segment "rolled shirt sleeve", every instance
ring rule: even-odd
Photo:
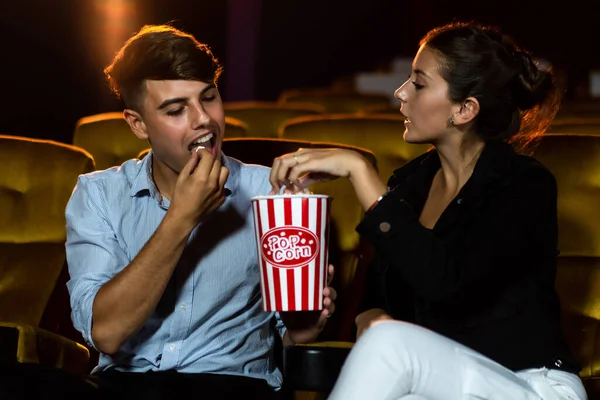
[[[105,202],[100,200],[102,195],[97,186],[87,176],[81,176],[66,207],[66,250],[68,269],[70,276],[67,286],[69,292],[72,312],[72,321],[75,327],[82,335],[88,344],[95,348],[91,335],[93,303],[98,290],[130,262],[124,250],[120,247],[113,230],[107,218],[108,213],[104,206]]]

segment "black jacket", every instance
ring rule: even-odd
[[[543,367],[558,368],[577,373],[581,369],[565,342],[560,326],[560,304],[554,288],[557,254],[557,190],[555,178],[545,167],[533,158],[515,153],[509,144],[495,141],[485,146],[471,177],[454,200],[445,210],[432,230],[423,227],[418,220],[436,172],[440,167],[439,156],[435,150],[422,155],[394,172],[388,183],[390,190],[357,227],[357,232],[371,240],[378,255],[368,274],[366,295],[363,309],[384,308],[393,318],[415,322],[461,343],[513,370]]]

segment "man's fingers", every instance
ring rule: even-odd
[[[229,169],[226,167],[221,167],[219,178],[219,186],[220,188],[224,188],[224,187],[229,175]],[[225,195],[227,195],[231,194],[230,190],[229,193]]]
[[[192,152],[189,159],[184,166],[180,173],[179,178],[183,179],[193,173],[198,164],[200,159],[198,155],[194,152]]]
[[[329,286],[325,288],[324,287],[323,294],[327,300],[327,297],[333,301],[335,301],[337,297],[337,291],[332,287]]]
[[[211,153],[205,149],[200,149],[195,151],[196,155],[199,159],[198,163],[194,170],[190,173],[196,176],[209,176],[212,170],[215,159]]]
[[[333,265],[331,263],[328,267],[328,272],[327,285],[329,286],[333,279],[334,274],[335,270]]]

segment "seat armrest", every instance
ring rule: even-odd
[[[43,329],[24,324],[8,323],[0,323],[0,354],[2,362],[9,362],[30,363],[56,367],[72,373],[83,374],[87,373],[90,352],[85,346],[66,338]]]
[[[284,384],[288,389],[310,391],[325,393],[329,393],[333,388],[346,358],[350,351],[354,343],[350,342],[338,342],[332,341],[290,346],[283,349],[283,372]]]

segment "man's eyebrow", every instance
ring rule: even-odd
[[[160,104],[158,108],[158,110],[162,110],[171,105],[177,103],[184,103],[188,101],[188,98],[184,97],[177,97],[175,98],[167,99]],[[211,83],[211,84],[207,85],[200,93],[201,97],[203,95],[210,90],[216,88],[216,85]]]
[[[158,108],[158,110],[160,110],[164,109],[172,104],[179,103],[183,103],[187,102],[188,99],[184,97],[179,97],[175,98],[167,99],[160,104]]]
[[[212,84],[208,84],[201,92],[200,95],[202,95],[206,93],[208,91],[216,88],[216,85],[214,83],[210,83]]]

